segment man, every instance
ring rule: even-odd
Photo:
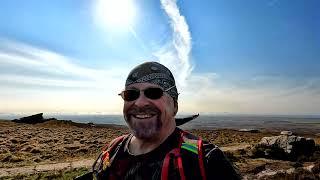
[[[120,137],[113,141],[101,154],[94,165],[93,172],[94,176],[98,179],[160,179],[241,179],[219,148],[211,144],[203,143],[201,139],[194,136],[176,127],[175,115],[178,113],[178,93],[174,78],[170,70],[161,64],[156,62],[146,62],[135,67],[128,75],[125,86],[125,90],[119,94],[124,100],[123,112],[124,118],[131,132],[131,134]]]

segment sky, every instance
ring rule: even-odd
[[[10,0],[1,0],[0,5],[0,113],[32,113],[36,112],[59,113],[86,113],[121,114],[123,101],[117,94],[123,90],[126,78],[130,70],[137,65],[146,61],[157,61],[167,66],[174,74],[179,93],[179,113],[210,113],[306,115],[320,115],[320,0],[204,0],[200,1],[188,0],[93,0],[89,1],[85,0],[30,0],[26,1]]]

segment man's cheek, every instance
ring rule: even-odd
[[[128,111],[130,106],[128,105],[130,104],[124,104],[123,109],[123,114],[126,115]]]

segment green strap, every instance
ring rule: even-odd
[[[192,152],[196,154],[198,154],[198,150],[197,145],[192,144],[188,143],[182,143],[181,148],[184,149],[185,149]]]

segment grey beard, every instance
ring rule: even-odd
[[[151,139],[155,138],[160,131],[162,127],[161,117],[159,114],[156,119],[149,122],[143,122],[135,121],[135,122],[129,117],[126,118],[127,123],[134,136],[140,139]]]

